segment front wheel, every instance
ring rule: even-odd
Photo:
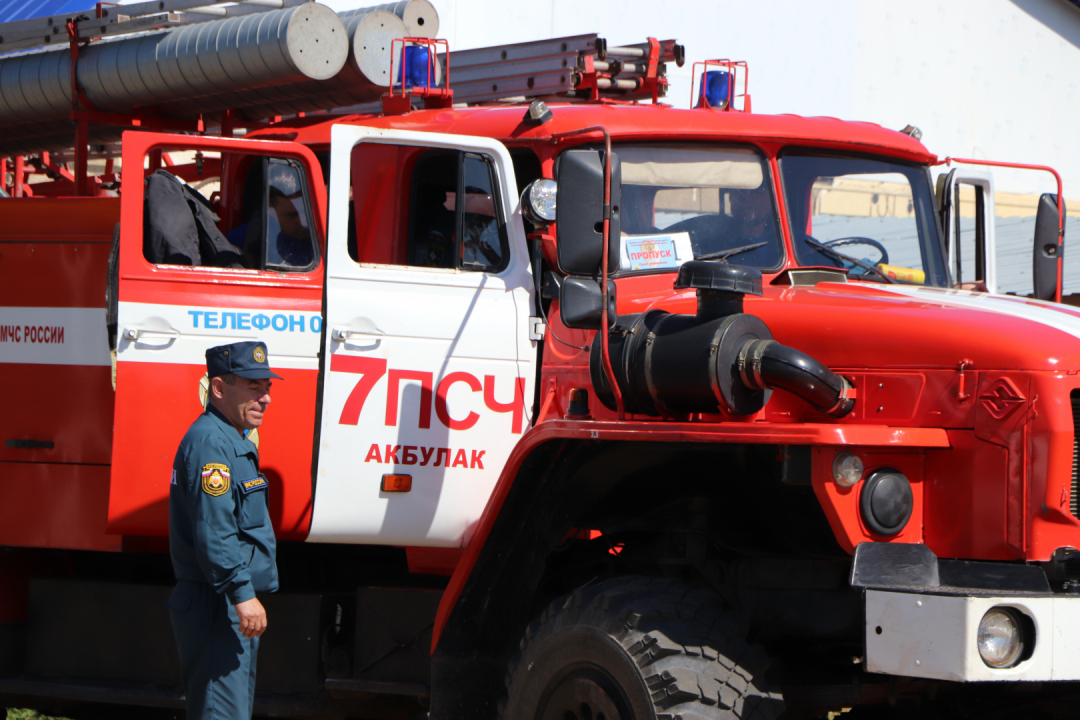
[[[500,707],[501,720],[654,720],[681,716],[685,720],[773,720],[784,710],[782,696],[764,691],[762,677],[768,660],[762,648],[746,643],[741,617],[721,611],[721,601],[715,593],[668,579],[629,577],[586,586],[552,604],[528,628],[507,674],[508,696]]]

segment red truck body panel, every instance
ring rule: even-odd
[[[16,448],[5,442],[0,451],[7,475],[0,487],[0,544],[36,547],[61,547],[91,550],[119,550],[120,536],[107,534],[102,515],[108,504],[113,402],[108,355],[78,344],[79,338],[57,333],[50,324],[36,323],[32,308],[104,308],[107,261],[120,211],[120,199],[94,198],[29,198],[5,200],[4,233],[0,241],[0,254],[8,280],[3,289],[2,306],[27,309],[25,315],[14,313],[17,322],[4,329],[1,346],[33,353],[43,351],[65,363],[60,365],[37,362],[4,364],[6,411],[0,415],[0,435],[6,440],[52,440],[52,448]],[[99,334],[104,338],[104,314]]]

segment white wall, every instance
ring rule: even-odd
[[[1080,144],[1075,133],[1080,117],[1080,11],[1063,0],[756,0],[709,0],[702,2],[652,2],[633,0],[432,0],[441,16],[441,36],[449,40],[451,49],[465,49],[596,31],[614,44],[641,42],[648,36],[677,39],[687,47],[688,60],[684,69],[668,68],[672,86],[668,101],[679,107],[688,107],[692,61],[723,57],[748,61],[754,111],[764,113],[792,113],[872,121],[897,130],[910,123],[924,130],[923,142],[935,154],[1054,165],[1064,176],[1067,197],[1080,199]],[[1032,173],[996,172],[999,191],[1015,192],[1052,191]],[[338,9],[368,5],[362,0],[321,0]]]

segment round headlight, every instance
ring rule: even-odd
[[[522,198],[522,207],[527,217],[534,223],[539,222],[547,223],[556,221],[556,198],[557,184],[554,180],[543,178],[533,182],[525,188]]]
[[[844,451],[838,454],[835,459],[833,465],[833,476],[835,481],[839,486],[847,488],[856,484],[862,477],[864,471],[864,467],[863,463],[859,457],[853,453]]]
[[[992,668],[1006,668],[1015,665],[1022,652],[1024,647],[1021,629],[1013,612],[1004,608],[992,608],[983,617],[978,626],[977,644],[980,655],[985,663]]]

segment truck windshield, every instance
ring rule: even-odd
[[[802,266],[830,266],[848,269],[848,278],[884,282],[883,275],[893,282],[944,287],[947,281],[934,211],[934,205],[925,168],[877,159],[829,156],[793,151],[782,155],[780,166],[796,258]]]
[[[754,149],[740,146],[654,145],[618,145],[616,151],[621,163],[622,193],[621,229],[622,233],[622,272],[660,271],[672,269],[692,258],[728,256],[731,262],[767,270],[779,267],[783,259],[783,250],[768,170],[764,157]]]

